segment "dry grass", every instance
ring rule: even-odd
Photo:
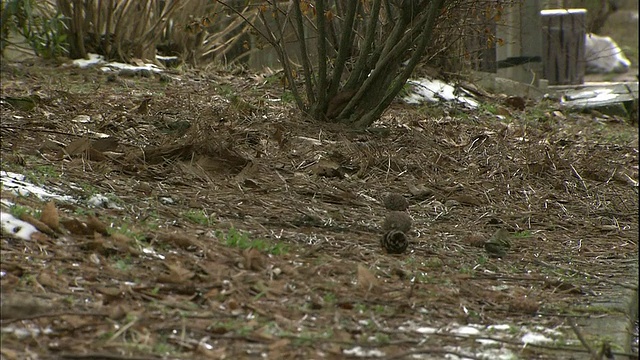
[[[182,80],[166,84],[152,77],[106,83],[106,75],[94,70],[3,65],[2,82],[4,96],[39,95],[38,106],[28,113],[2,105],[2,169],[28,174],[35,182],[57,187],[80,202],[55,204],[64,225],[61,234],[24,241],[2,233],[2,326],[17,329],[49,329],[53,332],[19,338],[15,333],[3,334],[3,356],[10,358],[88,358],[108,354],[114,358],[254,358],[265,352],[271,358],[344,358],[343,350],[357,346],[384,351],[389,359],[415,351],[440,357],[457,351],[449,345],[473,349],[478,345],[472,339],[446,334],[426,336],[413,330],[416,326],[448,327],[455,323],[539,325],[571,331],[565,321],[588,316],[583,306],[616,283],[626,283],[627,267],[637,261],[638,239],[637,185],[638,137],[636,130],[613,118],[606,124],[590,115],[566,114],[564,119],[553,114],[557,103],[528,104],[524,112],[507,108],[488,98],[486,107],[473,111],[433,105],[418,108],[395,104],[372,129],[361,131],[304,120],[290,103],[277,102],[282,93],[259,76],[235,77],[216,72],[172,74]],[[386,190],[407,194],[414,222],[408,254],[384,255],[379,244],[384,211],[379,199]],[[502,259],[489,258],[476,240],[489,237],[500,226],[513,233],[511,251]],[[518,335],[500,342],[526,358],[556,359],[560,350],[528,345],[522,353]],[[70,148],[87,131],[105,132],[118,142]],[[15,197],[4,189],[1,196],[34,213],[46,204],[31,197]],[[108,194],[118,208],[91,208],[85,200],[95,193]],[[429,187],[431,196],[410,195],[411,186]],[[71,225],[81,222],[91,230],[84,233]],[[73,120],[79,115],[91,116],[89,124]],[[507,117],[501,121],[491,112],[497,108]],[[144,112],[137,110],[150,97]]]

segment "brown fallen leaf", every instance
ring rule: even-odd
[[[357,275],[358,285],[363,289],[367,291],[371,291],[373,289],[378,286],[378,281],[374,274],[372,273],[365,267],[361,264],[358,264],[357,271]]]
[[[19,218],[23,221],[27,222],[34,226],[37,230],[48,235],[52,237],[57,237],[57,234],[48,226],[44,223],[30,215],[26,213],[22,213]]]
[[[93,235],[93,231],[84,223],[76,219],[65,219],[60,221],[63,227],[68,230],[71,234],[76,235]]]
[[[509,302],[508,307],[509,311],[526,314],[530,314],[531,315],[536,314],[539,309],[540,305],[537,301],[527,297],[522,297],[520,298],[513,299]]]
[[[169,264],[164,264],[169,270],[169,274],[162,274],[158,276],[157,280],[158,282],[167,283],[178,284],[185,283],[195,275],[195,273],[183,267],[179,263]]]
[[[269,350],[272,351],[282,348],[287,347],[291,342],[290,340],[286,338],[282,338],[268,345]]]
[[[56,232],[61,233],[58,212],[54,202],[50,200],[44,207],[40,216],[40,220],[50,228]]]
[[[106,137],[108,138],[103,138],[95,140],[91,142],[91,147],[96,150],[100,152],[111,151],[116,151],[119,144],[117,139],[113,137]]]
[[[158,241],[162,243],[172,244],[180,248],[186,249],[193,246],[198,246],[195,242],[192,237],[186,234],[170,233],[162,233],[158,235]]]
[[[466,244],[476,247],[483,247],[485,242],[487,241],[486,237],[479,233],[471,233],[464,237],[463,240]]]
[[[449,199],[457,201],[461,204],[463,205],[480,206],[482,203],[482,201],[476,197],[471,195],[461,194],[457,195],[454,195],[449,197]]]
[[[66,153],[71,156],[76,155],[84,154],[87,150],[91,148],[90,141],[88,138],[79,138],[69,143],[65,148]]]
[[[37,279],[38,283],[50,289],[57,289],[60,287],[61,283],[60,279],[58,279],[56,275],[48,272],[46,271],[42,271],[37,277]]]
[[[0,319],[6,320],[9,319],[25,319],[36,315],[45,313],[53,308],[46,302],[40,299],[24,293],[15,293],[13,294],[3,294],[2,300],[0,303]]]
[[[261,270],[265,268],[265,264],[264,257],[258,250],[253,248],[248,248],[250,249],[246,249],[242,252],[244,268],[250,270],[257,271]]]
[[[103,223],[96,217],[92,215],[88,215],[87,218],[86,225],[89,231],[99,233],[106,236],[109,234],[107,228],[107,226]]]
[[[18,357],[19,353],[16,351],[10,349],[5,348],[1,349],[0,350],[0,356],[1,354],[3,359],[12,360],[20,359],[22,357]]]

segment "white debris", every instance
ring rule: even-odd
[[[543,335],[542,334],[529,332],[522,336],[521,341],[526,344],[530,343],[533,344],[537,344],[549,342],[550,342],[554,341]]]
[[[411,85],[412,91],[402,99],[409,104],[417,104],[426,102],[454,101],[471,108],[476,108],[479,104],[476,100],[462,90],[437,79],[422,78],[415,80],[408,80],[407,83]]]
[[[459,335],[469,336],[470,335],[479,335],[481,332],[477,328],[469,326],[464,326],[451,330],[451,333]]]
[[[159,67],[152,63],[147,63],[139,66],[117,62],[106,62],[103,56],[97,54],[89,53],[88,55],[89,59],[77,59],[72,61],[73,65],[83,68],[96,65],[104,65],[101,69],[106,72],[117,70],[124,70],[122,69],[137,71],[146,70],[158,73],[164,71]],[[165,58],[159,57],[163,59]]]
[[[42,187],[40,187],[25,181],[26,177],[24,175],[11,172],[0,171],[0,184],[3,190],[7,190],[16,195],[25,196],[33,195],[43,200],[54,199],[69,202],[74,202],[73,197],[55,194]]]
[[[0,212],[0,221],[2,224],[2,232],[11,234],[15,237],[26,240],[30,240],[33,233],[37,232],[37,230],[34,226],[29,223],[23,221],[16,218],[12,215],[8,213],[4,212]]]
[[[99,194],[96,194],[92,196],[87,200],[88,205],[93,206],[91,207],[99,208],[116,209],[120,210],[123,209],[114,202],[107,197],[103,195]]]
[[[385,353],[377,349],[364,349],[359,346],[357,346],[350,349],[344,349],[343,352],[345,355],[349,355],[359,357],[384,357]]]
[[[627,72],[631,64],[615,41],[611,37],[599,36],[591,33],[586,35],[585,48],[586,73],[610,73],[612,72],[619,73]]]
[[[100,55],[91,53],[88,54],[89,58],[90,59],[77,59],[73,60],[73,64],[79,67],[84,68],[95,65],[104,63],[104,57]]]

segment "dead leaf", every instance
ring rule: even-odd
[[[151,97],[146,97],[148,98],[143,99],[138,107],[137,106],[136,112],[139,114],[148,114],[149,112],[149,105],[152,99]]]
[[[89,148],[84,154],[87,160],[101,162],[99,161],[104,161],[108,159],[108,157],[99,151],[92,148]]]
[[[413,196],[416,200],[423,200],[428,198],[434,194],[433,190],[422,185],[420,185],[416,186],[412,184],[408,184],[409,191]]]
[[[2,349],[0,349],[0,354],[1,354],[3,359],[12,360],[19,359],[18,354],[17,352],[10,349],[4,348]]]
[[[520,298],[512,299],[511,300],[508,305],[509,311],[532,315],[536,314],[540,306],[538,302],[534,300],[527,297]]]
[[[169,274],[161,274],[158,278],[158,282],[169,283],[180,284],[185,282],[192,278],[195,274],[195,273],[183,267],[179,263],[169,264],[164,264],[169,270]]]
[[[511,117],[511,113],[509,111],[506,107],[501,106],[497,105],[499,106],[496,106],[496,114],[499,115],[507,117]]]
[[[319,176],[330,177],[336,177],[340,178],[343,176],[340,165],[337,163],[327,159],[321,159],[314,165],[311,168],[312,173]]]
[[[479,206],[482,204],[482,201],[474,196],[470,195],[462,194],[458,195],[454,195],[449,197],[450,200],[454,200],[464,205]]]
[[[46,271],[42,271],[38,276],[37,279],[38,283],[49,288],[54,289],[58,289],[60,285],[60,280],[55,277],[57,276]]]
[[[31,240],[32,240],[37,243],[43,243],[51,240],[53,238],[41,232],[35,232],[30,235]]]
[[[126,308],[121,304],[115,306],[110,308],[108,317],[113,320],[119,320],[125,318],[128,312]]]
[[[24,221],[29,223],[35,227],[35,228],[41,232],[46,234],[52,237],[57,237],[57,234],[48,226],[44,223],[30,215],[26,213],[22,213],[19,218]]]
[[[91,231],[91,233],[97,233],[101,234],[105,236],[109,235],[107,228],[107,226],[101,222],[98,218],[92,215],[88,215],[86,224],[88,231]]]
[[[227,358],[227,351],[226,347],[222,346],[214,347],[216,348],[211,349],[207,346],[205,342],[201,341],[202,342],[198,342],[197,346],[195,349],[194,353],[199,355],[203,355],[203,358],[214,359],[220,359],[222,360]]]
[[[253,248],[248,248],[250,249],[246,249],[242,252],[244,268],[250,270],[257,271],[261,270],[265,268],[264,260],[264,256],[258,250]]]
[[[91,148],[92,148],[100,152],[104,152],[113,151],[117,150],[119,143],[117,139],[113,137],[105,137],[107,138],[102,138],[95,140],[91,142]]]
[[[486,237],[479,233],[471,233],[464,237],[463,241],[469,245],[476,247],[483,247],[485,242],[487,241]]]
[[[89,149],[91,148],[90,141],[88,138],[81,138],[75,140],[68,144],[65,148],[66,153],[71,156],[75,155],[79,155],[84,153]]]
[[[88,241],[81,244],[81,249],[94,252],[100,254],[104,256],[110,256],[118,253],[118,249],[115,248],[111,242],[107,241],[101,236],[97,236],[95,240]]]
[[[526,106],[526,102],[524,98],[517,96],[512,96],[510,97],[509,97],[504,101],[506,105],[510,106],[518,110],[525,110]]]
[[[271,136],[275,140],[278,145],[279,148],[282,149],[284,148],[288,141],[287,137],[285,135],[285,129],[282,125],[276,124],[275,126],[275,130]]]
[[[40,299],[27,294],[19,294],[3,295],[2,303],[0,301],[0,318],[4,320],[7,319],[24,319],[35,315],[44,313],[50,310],[52,306]]]
[[[93,290],[95,290],[104,295],[105,295],[105,304],[110,301],[124,297],[124,293],[120,288],[112,287],[98,287]]]
[[[235,299],[231,298],[227,300],[226,304],[227,308],[233,312],[241,309],[241,307]]]
[[[50,200],[45,206],[42,211],[41,215],[40,220],[50,228],[55,231],[59,233],[61,232],[60,227],[58,212],[54,202]]]
[[[93,231],[84,223],[76,219],[68,219],[64,220],[59,221],[63,226],[66,229],[73,235],[93,235]]]
[[[378,280],[367,268],[360,264],[359,263],[357,269],[357,273],[358,285],[363,289],[369,291],[373,289],[378,286]]]
[[[272,329],[270,329],[269,325],[264,325],[264,326],[255,330],[252,334],[252,338],[254,337],[259,340],[265,342],[272,341],[277,338],[272,334]]]
[[[190,235],[184,234],[173,233],[169,234],[164,233],[158,235],[158,241],[162,243],[172,244],[180,248],[186,249],[198,245],[194,241]]]
[[[283,348],[289,345],[291,342],[290,340],[286,338],[282,338],[268,345],[269,350],[271,351]]]

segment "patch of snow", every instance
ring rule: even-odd
[[[547,337],[543,335],[538,333],[529,332],[522,336],[521,341],[526,344],[537,344],[549,342],[553,341]]]
[[[108,198],[105,196],[100,194],[96,194],[92,196],[87,200],[88,205],[98,208],[102,208],[113,209],[121,210],[122,208],[120,207]]]
[[[438,330],[437,328],[429,327],[419,327],[415,329],[415,332],[422,334],[435,334]]]
[[[156,65],[150,63],[139,66],[124,63],[116,62],[110,62],[105,64],[101,69],[102,71],[107,72],[115,70],[131,70],[135,71],[146,70],[159,73],[164,71]]]
[[[137,71],[142,70],[147,70],[158,73],[163,72],[161,68],[156,65],[151,63],[147,63],[139,66],[117,62],[106,62],[103,56],[97,54],[89,53],[89,59],[77,59],[72,61],[73,65],[83,68],[96,65],[104,65],[101,69],[102,71],[107,72],[124,69]],[[172,57],[165,57],[157,56],[158,59],[163,60],[172,60]]]
[[[421,78],[422,79],[408,80],[407,83],[413,86],[410,94],[406,95],[403,99],[406,103],[413,104],[419,104],[425,102],[455,101],[464,105],[470,108],[476,108],[479,104],[476,100],[471,97],[457,94],[459,90],[439,79],[435,79]]]
[[[32,326],[34,327],[19,327],[11,325],[2,328],[1,331],[3,333],[11,334],[19,339],[30,338],[34,338],[41,334],[49,335],[47,334],[53,334],[53,330],[49,327],[42,329],[38,327]]]
[[[42,187],[40,187],[25,181],[26,177],[24,175],[11,172],[0,171],[0,184],[3,190],[7,190],[16,195],[24,196],[33,195],[42,200],[54,199],[67,202],[75,202],[73,198],[69,196],[58,195],[48,191]]]
[[[178,57],[176,56],[168,56],[156,55],[156,59],[163,61],[173,61],[178,60]]]
[[[104,57],[100,55],[91,53],[88,54],[89,58],[90,59],[79,59],[73,60],[73,64],[81,68],[85,68],[91,66],[104,63]]]
[[[30,240],[32,234],[38,231],[34,226],[28,223],[16,218],[12,215],[8,213],[4,212],[0,212],[0,220],[2,227],[3,232],[9,233],[16,237],[20,238],[24,240]]]
[[[148,255],[151,255],[161,260],[165,260],[165,256],[156,252],[155,249],[154,249],[150,247],[144,247],[146,248],[142,248],[142,252]]]
[[[508,349],[503,347],[499,349],[491,348],[493,349],[487,349],[478,354],[479,357],[489,360],[515,360],[519,358],[516,355]]]
[[[348,355],[359,357],[384,357],[385,353],[377,349],[364,349],[360,346],[356,346],[350,349],[345,349],[343,350],[343,354]]]
[[[160,197],[159,200],[163,205],[171,205],[175,203],[175,202],[172,198],[168,197]]]
[[[470,335],[478,335],[482,332],[476,328],[471,326],[463,326],[456,329],[452,329],[450,332],[454,334],[467,336]]]

